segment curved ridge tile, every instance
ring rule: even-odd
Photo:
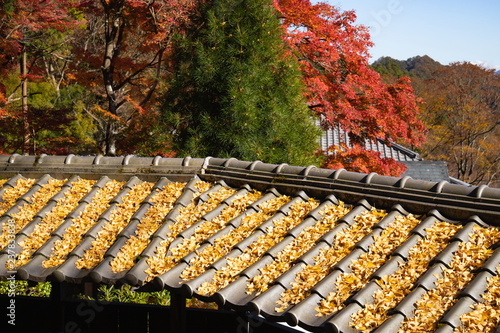
[[[46,258],[50,257],[51,253],[52,255],[54,245],[57,241],[61,240],[61,237],[57,235],[52,235],[41,247],[34,252],[33,256],[40,255],[44,256]]]
[[[4,193],[8,188],[12,188],[16,186],[17,181],[24,178],[21,174],[17,174],[9,178],[5,181],[0,189],[0,197],[3,197]]]
[[[380,279],[384,276],[386,276],[390,275],[394,273],[405,263],[406,263],[405,258],[403,258],[393,253],[393,256],[392,256],[378,269],[372,274],[371,278],[372,280],[376,280]]]
[[[226,308],[233,309],[240,311],[246,311],[248,303],[256,297],[254,294],[246,294],[246,288],[248,277],[243,275],[237,279],[226,287],[216,292],[213,296],[217,303]]]
[[[406,318],[410,317],[413,313],[415,309],[415,305],[416,301],[422,298],[422,297],[427,291],[424,287],[418,286],[411,291],[391,312],[391,314],[397,314],[397,313],[401,314]],[[385,323],[379,327],[377,331],[383,328]]]
[[[282,318],[291,326],[299,326],[311,330],[317,329],[319,327],[328,319],[328,316],[324,316],[322,317],[316,316],[317,313],[315,309],[323,298],[319,295],[315,293],[312,293],[301,302],[285,312]]]
[[[47,257],[41,254],[35,254],[31,260],[25,265],[21,267],[17,270],[17,274],[20,279],[24,280],[28,280],[38,282],[45,282],[50,275],[55,271],[57,267],[44,268],[42,264],[47,258]]]
[[[89,272],[89,277],[93,282],[98,283],[111,284],[115,284],[127,274],[127,270],[116,273],[111,270],[111,262],[115,257],[111,255],[107,254],[101,262],[94,268]],[[121,247],[125,242],[123,238],[122,238],[116,242],[117,247]]]
[[[487,261],[483,264],[479,270],[482,271],[486,271],[493,275],[497,275],[498,273],[497,268],[500,267],[500,247],[497,247],[494,251],[493,253]]]
[[[276,303],[280,298],[281,294],[287,289],[280,284],[275,284],[267,290],[259,296],[258,296],[248,303],[247,304],[247,308],[251,313],[263,315],[265,317],[273,317],[273,320],[278,321],[285,321],[284,312],[279,313],[275,311],[276,307]]]
[[[185,282],[180,278],[181,272],[189,266],[188,262],[183,261],[180,262],[174,267],[165,273],[154,278],[154,284],[158,286],[162,285],[162,289],[166,288],[170,290],[180,289]]]
[[[169,232],[171,223],[175,223],[177,217],[180,213],[180,210],[190,204],[201,195],[196,188],[196,184],[201,181],[198,177],[194,177],[185,185],[183,190],[180,196],[178,197],[169,213],[164,217],[164,222],[157,231],[153,234],[152,238],[159,237],[163,239]],[[206,192],[215,192],[223,186],[218,185],[214,185]],[[196,194],[199,193],[199,195]]]
[[[117,239],[123,237],[128,238],[126,239],[130,238],[130,236],[134,235],[141,221],[153,205],[151,203],[147,202],[143,202],[134,214],[130,219],[130,221],[122,231],[120,231],[116,237]]]
[[[76,266],[76,262],[80,257],[74,255],[70,255],[65,262],[55,269],[52,275],[58,282],[80,283],[87,277],[91,270],[83,269],[78,269]]]
[[[8,209],[8,210],[3,213],[4,217],[3,220],[7,217],[11,218],[14,214],[19,213],[23,206],[31,203],[31,199],[35,193],[37,193],[43,186],[48,185],[49,180],[53,178],[49,175],[45,175],[40,178],[33,184],[31,184],[29,188],[26,192],[16,199],[15,204]]]
[[[148,279],[149,277],[146,271],[149,267],[146,261],[147,257],[141,257],[137,262],[129,271],[125,274],[124,279],[129,284],[133,286],[144,286],[147,282],[151,282]]]
[[[362,332],[358,330],[353,328],[350,324],[352,320],[350,317],[361,309],[360,305],[356,303],[350,303],[343,309],[336,314],[326,319],[323,325],[328,329],[334,332],[351,333],[357,333]],[[394,330],[387,330],[386,333],[395,332]]]
[[[405,315],[401,313],[397,312],[396,312],[388,319],[378,328],[372,333],[394,333],[398,332],[405,318]]]
[[[474,279],[463,289],[457,294],[457,298],[467,297],[471,299],[475,302],[482,302],[485,300],[481,297],[486,291],[488,287],[489,281],[494,275],[487,271],[483,271],[478,273]]]
[[[458,328],[461,324],[460,317],[465,314],[471,311],[471,307],[475,304],[475,301],[468,297],[464,297],[459,299],[457,303],[448,311],[440,321],[440,323],[450,325],[453,329]]]
[[[412,235],[401,245],[392,253],[393,258],[398,257],[404,260],[408,259],[410,252],[412,248],[417,245],[418,242],[422,240],[422,236],[416,233],[412,233]]]

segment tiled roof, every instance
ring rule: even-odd
[[[391,143],[391,145],[387,145],[383,140],[378,140],[374,142],[366,140],[364,144],[365,149],[379,152],[382,158],[392,158],[399,162],[412,161],[417,161],[421,159],[418,153],[396,143]],[[324,130],[320,139],[320,146],[323,151],[327,151],[329,147],[333,145],[339,147],[342,142],[350,148],[351,144],[348,134],[339,127]]]
[[[424,161],[417,152],[396,143],[387,144],[382,140],[378,140],[374,142],[366,140],[364,144],[364,149],[379,152],[382,158],[391,158],[404,164],[407,168],[403,176],[408,176],[414,179],[437,182],[444,180],[454,184],[466,185],[469,186],[469,184],[449,176],[448,167],[446,161]],[[351,143],[348,134],[339,127],[324,130],[320,139],[320,146],[323,151],[328,151],[328,148],[333,145],[339,147],[343,143],[350,147]],[[316,123],[319,125],[319,121]]]
[[[19,278],[34,281],[52,280],[79,283],[89,280],[100,283],[125,283],[174,291],[206,301],[214,301],[224,308],[255,313],[271,321],[283,322],[316,332],[428,332],[493,332],[500,324],[498,296],[500,283],[500,190],[484,186],[472,187],[352,172],[214,158],[196,159],[140,158],[136,157],[26,156],[0,156],[0,278],[16,272]]]
[[[447,163],[446,161],[404,161],[405,166],[407,167],[407,171],[405,172],[404,176],[408,176],[417,179],[429,181],[437,181],[446,180],[452,182],[450,178]]]

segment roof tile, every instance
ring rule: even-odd
[[[9,254],[23,252],[27,263],[17,269],[17,277],[33,281],[55,280],[76,283],[87,281],[112,284],[125,282],[137,286],[169,290],[208,301],[215,301],[222,307],[259,314],[268,320],[284,322],[317,332],[359,332],[364,328],[381,332],[394,332],[411,326],[446,332],[462,325],[499,325],[493,317],[486,323],[479,322],[484,309],[493,309],[500,262],[500,190],[487,187],[470,187],[402,178],[294,166],[211,158],[201,159],[183,158],[179,159],[89,156],[36,157],[14,155],[0,158],[0,220],[4,241],[10,239],[5,231],[14,230],[16,235],[10,249],[4,245],[0,253],[0,277],[8,276]],[[72,190],[79,179],[94,179],[95,184],[73,198]],[[438,295],[436,308],[425,305],[431,295]],[[80,266],[83,258],[89,258],[90,266]],[[93,252],[99,242],[105,246]]]
[[[440,321],[442,323],[447,324],[454,328],[458,328],[461,324],[460,317],[464,314],[470,312],[472,306],[475,302],[471,299],[467,297],[463,297],[458,300],[456,305],[451,309],[446,314]]]

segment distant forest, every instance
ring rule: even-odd
[[[466,62],[459,62],[443,65],[426,55],[413,57],[406,60],[398,60],[388,57],[383,57],[375,61],[372,66],[382,77],[386,83],[394,82],[402,77],[410,77],[416,96],[420,98],[421,119],[425,122],[428,130],[425,143],[418,150],[426,160],[446,160],[452,176],[472,184],[487,184],[491,186],[500,186],[500,107],[500,73]]]

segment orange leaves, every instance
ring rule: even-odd
[[[6,96],[6,87],[1,82],[0,84],[0,120],[3,115],[2,112],[4,112],[2,108],[3,107],[8,103],[8,100]],[[1,57],[0,59],[1,61]]]
[[[126,96],[125,99],[131,104],[133,108],[139,112],[141,114],[146,114],[146,110],[136,101],[129,96]]]
[[[118,116],[106,110],[98,105],[94,105],[93,111],[101,118],[102,118],[108,121],[113,122],[121,123],[124,120]]]
[[[453,63],[436,72],[431,80],[425,82],[423,95],[426,101],[424,108],[424,118],[430,129],[424,153],[428,155],[427,159],[439,159],[447,161],[451,175],[464,181],[477,185],[498,181],[498,171],[500,167],[497,150],[500,140],[499,119],[500,77],[490,70],[468,63]]]

